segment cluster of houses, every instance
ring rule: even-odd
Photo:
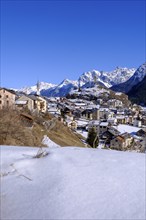
[[[0,109],[4,109],[8,108],[15,109],[27,109],[31,111],[35,111],[35,110],[39,112],[44,112],[44,114],[47,110],[47,100],[44,98],[38,95],[31,95],[19,94],[12,90],[9,90],[4,88],[0,88]]]
[[[130,150],[145,151],[146,143],[146,109],[136,105],[129,107],[125,107],[122,102],[122,101],[114,99],[109,100],[107,103],[109,103],[109,106],[100,105],[94,102],[86,100],[80,99],[53,98],[49,98],[48,111],[56,116],[60,120],[70,128],[82,134],[86,132],[86,137],[89,130],[94,127],[98,134],[101,143],[103,143],[103,146],[106,147],[119,150],[125,150],[129,149]]]
[[[106,147],[110,147],[114,149],[123,150],[127,149],[128,147],[139,148],[145,148],[146,144],[146,108],[142,108],[141,106],[133,105],[129,107],[125,107],[121,100],[111,99],[106,102],[106,107],[102,102],[102,100],[90,101],[77,98],[78,99],[68,99],[64,97],[43,97],[38,93],[33,95],[19,94],[14,91],[3,88],[0,88],[0,109],[6,108],[21,109],[27,109],[33,112],[38,112],[45,113],[47,112],[51,114],[71,129],[77,132],[81,131],[84,132],[88,132],[91,128],[95,128],[98,134],[100,140],[104,145]]]

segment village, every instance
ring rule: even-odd
[[[95,100],[88,100],[80,98],[54,97],[45,97],[40,95],[39,91],[35,94],[31,95],[21,94],[9,89],[4,88],[0,88],[0,109],[4,109],[8,108],[21,110],[24,109],[31,112],[38,114],[45,114],[46,112],[50,114],[59,121],[69,128],[72,132],[80,134],[83,138],[82,140],[86,145],[86,140],[88,136],[88,132],[93,128],[96,130],[99,141],[97,148],[112,149],[123,151],[129,150],[130,151],[145,152],[146,146],[146,108],[135,104],[127,106],[120,100],[116,99],[110,99],[106,101],[100,97]],[[27,120],[31,119],[28,114],[23,115]]]

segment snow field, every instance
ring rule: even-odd
[[[46,148],[49,153],[46,157],[40,158],[31,158],[37,153],[38,149],[36,148],[23,147],[1,146],[0,150],[1,154],[1,173],[6,175],[1,177],[1,219],[17,219],[21,220],[34,219],[38,220],[43,219],[98,219],[133,220],[131,219],[140,220],[145,219],[145,183],[146,179],[145,154],[113,151],[74,147],[54,148]]]

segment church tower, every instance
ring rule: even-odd
[[[40,82],[38,80],[36,85],[37,87],[37,91],[36,93],[39,97],[40,93]]]

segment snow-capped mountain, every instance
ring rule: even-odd
[[[126,81],[133,75],[136,70],[135,68],[130,68],[132,69],[117,67],[116,69],[110,72],[99,71],[95,70],[83,73],[79,78],[80,86],[82,86],[88,82],[95,82],[95,81],[100,83],[104,85],[108,88],[109,88],[114,85],[125,82]]]
[[[39,87],[40,93],[41,95],[50,97],[51,96],[57,97],[58,96],[62,97],[65,96],[72,91],[79,88],[79,86],[83,88],[87,88],[94,87],[95,84],[101,86],[108,88],[119,83],[124,82],[127,80],[134,74],[135,70],[134,68],[131,69],[118,67],[116,69],[110,72],[107,72],[95,70],[91,71],[85,72],[80,76],[78,80],[75,81],[67,79],[63,80],[60,84],[57,85],[49,83],[41,82],[39,83]],[[37,92],[37,85],[29,87],[24,87],[18,91],[23,92],[27,94],[33,94]]]
[[[132,87],[136,85],[143,80],[146,74],[146,62],[140,66],[135,72],[131,78],[130,76],[130,79],[123,83],[121,83],[112,87],[111,89],[115,91],[117,91],[127,93],[132,89]]]
[[[24,87],[18,90],[19,92],[23,92],[27,94],[33,94],[37,92],[37,85],[33,85],[35,86],[25,87]],[[40,91],[45,90],[46,90],[56,87],[57,85],[50,83],[43,82],[39,82],[39,87]]]
[[[48,97],[51,96],[57,97],[58,96],[62,97],[67,95],[71,90],[79,88],[78,87],[78,81],[74,81],[66,79],[64,80],[58,85],[52,88],[46,89],[47,90],[43,89],[41,92],[41,95],[48,96]]]

